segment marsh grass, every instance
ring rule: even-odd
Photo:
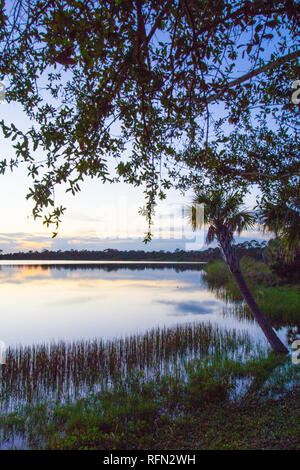
[[[280,279],[270,268],[266,263],[254,259],[248,256],[243,256],[240,261],[241,269],[248,282],[253,284],[262,283],[267,286],[275,286],[280,284]],[[228,268],[224,261],[220,260],[216,260],[211,263],[204,266],[204,278],[211,286],[218,287],[225,285],[233,279]]]
[[[279,285],[280,280],[270,269],[265,263],[256,261],[248,257],[243,257],[241,261],[241,267],[249,287],[262,311],[268,318],[274,327],[279,328],[283,326],[300,328],[300,290],[299,286],[293,285]],[[218,260],[204,267],[205,271],[203,277],[209,287],[216,295],[220,299],[227,302],[235,302],[234,306],[228,306],[224,311],[226,315],[235,316],[240,320],[246,319],[250,321],[254,321],[251,313],[248,307],[244,302],[241,294],[225,263],[222,261]]]
[[[204,358],[210,356],[225,356],[235,357],[236,353],[246,356],[252,352],[251,340],[247,332],[223,329],[214,324],[192,323],[168,328],[154,328],[142,334],[134,334],[128,337],[109,340],[97,339],[85,341],[66,342],[62,341],[55,343],[9,348],[6,354],[6,364],[0,368],[1,384],[0,388],[1,414],[10,412],[19,407],[46,400],[65,402],[75,400],[89,393],[109,390],[121,382],[126,383],[132,374],[142,373],[145,381],[158,379],[167,373],[179,378],[186,373],[185,363],[196,358]]]

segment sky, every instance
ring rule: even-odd
[[[56,203],[67,208],[56,238],[51,237],[53,229],[44,227],[41,219],[34,220],[31,213],[33,205],[26,197],[31,180],[27,174],[26,167],[21,164],[17,169],[0,176],[0,199],[1,207],[0,248],[4,253],[22,251],[50,249],[55,250],[80,249],[100,250],[111,248],[122,250],[140,249],[148,251],[157,250],[173,251],[177,249],[205,249],[204,232],[195,235],[189,228],[185,216],[185,209],[192,199],[192,193],[188,193],[184,196],[174,190],[168,191],[166,201],[157,206],[152,229],[154,240],[146,245],[143,241],[147,226],[145,218],[139,214],[139,210],[144,206],[143,189],[120,183],[116,184],[102,183],[94,179],[87,179],[82,185],[81,192],[74,197],[70,193],[66,194],[63,187],[57,187],[55,195]],[[24,130],[31,125],[18,103],[9,103],[0,101],[0,118]],[[12,142],[0,135],[0,159],[13,157],[14,152]],[[259,240],[269,238],[259,231],[244,232],[235,241],[241,241],[255,239]],[[256,190],[245,198],[246,207],[252,208],[255,204]],[[43,158],[43,154],[37,154],[38,158]]]

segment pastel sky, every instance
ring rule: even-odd
[[[154,236],[152,242],[146,245],[142,241],[147,230],[146,221],[138,212],[144,206],[143,189],[121,184],[116,185],[104,184],[94,179],[88,179],[82,184],[81,191],[75,197],[65,193],[65,188],[58,187],[55,194],[56,203],[67,208],[56,239],[51,238],[52,230],[45,227],[40,220],[34,221],[31,215],[32,203],[24,198],[32,181],[28,176],[25,166],[21,164],[13,173],[7,172],[4,176],[0,175],[0,199],[1,205],[0,248],[5,252],[51,249],[91,249],[100,250],[108,248],[125,249],[163,250],[188,249],[204,249],[204,233],[200,234],[196,240],[194,234],[189,230],[182,210],[192,199],[192,193],[183,196],[173,190],[167,194],[167,200],[157,208],[153,229]],[[0,101],[0,118],[9,124],[13,122],[16,127],[25,131],[32,125],[19,104]],[[4,158],[8,160],[14,155],[14,150],[10,141],[4,138],[1,132],[0,137],[0,160]],[[258,230],[243,234],[236,241],[269,238]],[[245,199],[245,204],[250,208],[254,208],[257,191],[253,190]],[[38,160],[43,160],[43,154],[39,149],[36,153]]]
[[[191,200],[191,193],[183,196],[173,190],[168,193],[167,200],[158,207],[153,228],[154,237],[150,244],[144,245],[143,240],[147,228],[145,218],[138,214],[139,210],[144,204],[142,189],[129,186],[125,184],[105,185],[96,180],[87,179],[82,185],[82,191],[75,196],[65,193],[63,187],[57,188],[55,197],[57,203],[68,208],[59,230],[59,234],[56,239],[51,238],[52,230],[45,227],[40,220],[34,221],[31,215],[32,203],[25,198],[31,180],[27,175],[26,168],[21,165],[13,173],[9,172],[0,178],[1,223],[0,230],[0,248],[5,252],[13,252],[21,250],[63,249],[91,249],[100,250],[108,248],[125,249],[166,250],[203,248],[203,234],[201,234],[197,245],[190,244],[195,240],[195,235],[188,229],[183,212],[184,208]],[[19,105],[14,103],[1,102],[0,107],[0,119],[4,118],[8,122],[14,122],[16,126],[25,130],[30,124]],[[0,158],[10,158],[14,151],[12,144],[1,135]],[[239,240],[267,238],[259,230],[249,233],[243,233]],[[247,207],[253,207],[255,203],[255,191],[245,199]]]

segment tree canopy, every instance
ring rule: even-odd
[[[0,155],[0,173],[25,161],[33,181],[27,196],[34,201],[33,215],[39,217],[46,209],[45,220],[47,224],[58,223],[65,208],[55,206],[53,193],[56,185],[66,183],[66,190],[75,194],[86,176],[99,178],[103,183],[122,180],[135,185],[144,185],[148,220],[156,197],[163,198],[166,190],[172,185],[182,190],[210,181],[225,186],[233,185],[245,192],[249,184],[257,184],[267,197],[283,186],[295,193],[299,190],[295,177],[299,172],[299,143],[296,139],[296,114],[299,107],[291,101],[293,82],[299,77],[297,36],[299,32],[299,12],[295,1],[235,0],[104,0],[100,1],[50,0],[16,0],[11,8],[1,0],[0,5],[0,79],[6,82],[6,98],[8,102],[18,101],[33,125],[24,132],[13,123],[1,122],[2,134],[14,142],[14,156]],[[43,152],[43,159],[37,158],[37,151]]]

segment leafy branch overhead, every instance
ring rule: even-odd
[[[65,208],[54,206],[54,187],[64,183],[67,190],[76,195],[85,176],[99,178],[101,182],[113,182],[121,179],[133,185],[144,185],[148,208],[172,185],[183,190],[210,181],[245,188],[250,184],[258,184],[266,196],[282,185],[294,186],[293,178],[299,171],[299,145],[296,141],[296,105],[291,102],[292,82],[299,78],[297,38],[299,31],[299,15],[296,2],[288,1],[162,0],[110,0],[86,2],[66,0],[18,0],[11,6],[0,2],[0,79],[7,83],[6,98],[9,103],[19,102],[32,124],[25,132],[2,120],[1,125],[3,136],[13,141],[14,152],[13,156],[0,155],[0,173],[25,162],[33,181],[28,197],[34,200],[34,217],[39,216],[50,208],[44,222],[58,224]]]

